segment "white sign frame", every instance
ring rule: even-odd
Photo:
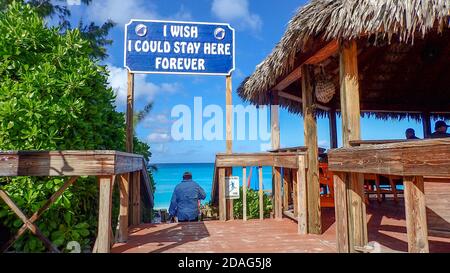
[[[228,23],[206,22],[183,21],[165,20],[159,20],[137,19],[131,19],[125,26],[124,52],[124,66],[129,73],[138,74],[161,74],[184,75],[189,75],[212,76],[230,76],[236,70],[235,59],[235,49],[236,51],[235,42],[235,29]],[[130,69],[126,64],[126,60],[127,36],[128,26],[134,22],[140,22],[171,23],[190,24],[213,25],[218,25],[225,26],[232,30],[233,38],[232,37],[233,43],[233,51],[232,55],[233,55],[232,62],[233,66],[231,70],[227,73],[204,73],[182,72],[176,72],[154,71],[135,71]]]
[[[240,177],[238,176],[227,176],[229,177],[225,177],[225,188],[226,186],[225,194],[225,198],[228,199],[239,199],[240,197]],[[233,183],[235,184],[234,188],[230,190],[230,186],[234,184]],[[237,183],[237,188],[236,186]]]

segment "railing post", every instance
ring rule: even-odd
[[[219,173],[219,219],[222,221],[226,221],[226,210],[225,187],[225,168],[222,168],[222,167],[218,169]]]
[[[264,218],[264,203],[263,199],[264,195],[263,190],[263,179],[262,166],[260,166],[258,167],[259,179],[259,216],[260,220],[263,220]]]
[[[111,230],[112,196],[113,177],[111,176],[98,176],[100,190],[99,191],[99,215],[98,226],[97,243],[96,252],[101,253],[109,253],[111,246],[111,238],[110,234]]]
[[[141,204],[140,185],[140,171],[135,171],[137,172],[133,172],[132,179],[132,184],[133,184],[131,197],[132,201],[132,225],[139,225],[141,222],[141,209],[140,202]]]
[[[424,181],[423,177],[417,176],[415,177],[404,177],[404,186],[405,208],[407,232],[408,244],[408,252],[417,253],[428,253],[429,251],[428,233],[425,198],[424,187]]]
[[[242,198],[243,206],[243,221],[247,221],[247,187],[247,183],[246,166],[244,166],[243,169],[243,180],[242,178],[243,184],[243,194]]]
[[[126,242],[128,238],[128,234],[129,214],[128,216],[129,208],[129,175],[127,174],[122,174],[120,177],[119,185],[120,193],[120,202],[119,221],[118,238],[118,242]]]
[[[347,174],[341,173],[334,173],[334,189],[335,207],[336,229],[336,233],[337,251],[340,253],[349,253],[349,236],[348,232],[349,230],[348,226],[347,201],[347,189],[345,181],[349,179],[346,178]]]
[[[292,169],[286,169],[285,167],[283,175],[283,209],[284,211],[288,210],[289,204],[289,180],[291,179],[291,175]]]
[[[295,200],[298,212],[297,211],[298,227],[298,234],[307,234],[309,230],[308,225],[309,221],[308,212],[308,204],[307,200],[308,196],[307,191],[306,164],[304,155],[300,155],[302,156],[298,156],[298,166],[296,174],[296,193]]]
[[[275,171],[274,176],[274,186],[273,190],[274,200],[274,205],[275,219],[282,219],[282,207],[281,188],[281,169],[280,167],[276,167],[272,169]]]

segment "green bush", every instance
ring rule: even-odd
[[[14,2],[0,13],[0,150],[66,150],[101,149],[124,150],[125,128],[124,115],[116,111],[113,103],[114,93],[107,83],[108,73],[105,67],[99,65],[90,56],[92,50],[89,41],[83,39],[78,29],[71,30],[61,34],[58,28],[48,28],[41,17],[29,6]],[[63,249],[69,241],[78,241],[84,249],[91,248],[96,234],[97,223],[98,187],[94,177],[80,177],[44,214],[37,223],[43,234],[52,240],[54,244]],[[53,178],[19,177],[0,179],[0,185],[26,214],[30,215],[43,205],[50,195],[60,188],[67,178]],[[46,250],[41,241],[27,232],[14,245],[15,251],[37,252]],[[0,202],[0,222],[14,233],[23,224],[4,203]],[[148,145],[140,142],[135,138],[135,148],[148,159],[150,154]],[[115,202],[114,215],[117,215],[117,200]]]
[[[247,219],[259,219],[259,192],[251,189],[247,189]],[[234,217],[239,219],[243,219],[243,199],[242,201],[243,193],[243,189],[244,188],[240,187],[240,199],[235,199],[233,205],[233,209]],[[272,209],[272,202],[270,197],[266,194],[263,194],[264,217],[269,217]]]

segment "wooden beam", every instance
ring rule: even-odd
[[[329,112],[329,121],[330,139],[330,148],[333,149],[338,147],[337,131],[336,112],[333,108]]]
[[[318,64],[324,61],[330,57],[331,56],[337,53],[339,49],[339,43],[337,40],[333,40],[326,45],[317,52],[304,63],[307,64]]]
[[[304,102],[303,101],[301,97],[297,96],[281,91],[278,92],[279,97],[283,97],[283,98],[287,99],[300,103]],[[315,104],[317,108],[322,110],[325,111],[329,111],[331,108],[316,102]]]
[[[99,192],[99,214],[98,227],[97,242],[97,246],[96,253],[110,253],[111,240],[110,233],[111,225],[112,203],[112,185],[113,183],[112,176],[101,176],[98,177],[100,189]]]
[[[341,148],[333,150],[328,153],[329,169],[332,171],[366,173],[386,175],[409,176],[427,176],[450,177],[450,139],[434,139],[418,140],[393,143],[363,146],[347,148]]]
[[[129,209],[129,194],[130,174],[124,174],[120,176],[119,186],[120,196],[119,222],[118,220],[118,242],[122,243],[127,241],[128,239]]]
[[[222,221],[226,221],[226,206],[225,189],[226,191],[225,184],[225,168],[219,168],[218,170],[219,176],[218,174],[219,180],[219,219]]]
[[[133,136],[134,132],[133,125],[134,119],[133,121],[134,113],[134,74],[129,72],[128,73],[127,98],[126,122],[126,151],[130,153],[134,152],[133,151]]]
[[[408,176],[404,178],[404,188],[405,208],[408,244],[408,251],[414,253],[429,253],[428,232],[426,210],[424,187],[424,182],[423,177],[419,176],[413,177]]]
[[[243,168],[242,180],[243,184],[243,194],[242,198],[243,206],[243,221],[247,221],[247,176],[246,172],[247,168],[245,165]]]
[[[295,188],[294,202],[296,202],[297,211],[298,227],[298,234],[308,234],[310,225],[309,226],[310,217],[309,219],[308,214],[309,207],[308,209],[307,176],[305,171],[306,169],[306,164],[304,156],[299,156],[298,161],[298,167],[296,173],[296,183],[294,184]],[[294,210],[295,212],[295,205]]]
[[[278,91],[282,91],[300,78],[301,78],[301,66],[305,64],[317,64],[325,60],[334,54],[338,52],[339,44],[336,40],[333,40],[315,53],[315,54],[302,63],[297,67],[290,73],[279,82],[272,90]]]
[[[431,120],[430,113],[428,112],[424,113],[421,114],[423,128],[423,132],[424,138],[428,138],[431,134],[432,133],[431,128]]]
[[[294,82],[301,78],[301,66],[298,66],[282,80],[273,88],[272,89],[276,91],[281,91],[285,89],[289,86]]]
[[[282,208],[281,187],[281,179],[282,181],[281,174],[281,169],[282,168],[277,167],[273,168],[274,172],[274,185],[273,189],[274,203],[274,213],[275,219],[281,220],[282,216]]]
[[[342,122],[343,140],[344,147],[350,147],[350,141],[360,139],[360,108],[359,85],[358,65],[357,54],[357,45],[355,40],[348,42],[342,42],[340,45],[340,86]],[[347,201],[352,205],[347,207],[348,211],[348,225],[349,251],[354,253],[354,247],[362,247],[367,244],[367,225],[365,221],[366,217],[364,198],[361,194],[363,191],[363,182],[360,175],[350,175],[349,180],[344,181],[347,188]]]
[[[258,167],[258,171],[259,177],[258,175],[259,181],[259,216],[260,220],[263,220],[264,216],[264,203],[263,199],[264,195],[263,190],[263,179],[262,166],[260,166]]]
[[[104,150],[94,150],[90,151],[6,151],[0,152],[0,176],[86,176],[111,175],[118,174],[130,171],[141,170],[143,157],[140,155]]]

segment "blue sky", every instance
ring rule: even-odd
[[[108,47],[109,58],[105,62],[111,72],[110,83],[117,93],[116,105],[119,111],[125,111],[126,93],[126,71],[123,67],[123,52],[124,26],[131,18],[215,22],[228,22],[236,29],[236,70],[233,75],[233,104],[244,104],[235,92],[244,77],[252,73],[257,65],[269,54],[284,32],[289,20],[297,9],[308,1],[288,0],[278,1],[266,0],[112,0],[94,0],[90,7],[71,5],[72,19],[76,23],[81,17],[85,23],[91,21],[100,23],[112,18],[118,25],[111,31],[110,36],[114,43]],[[154,101],[154,109],[150,115],[136,130],[139,138],[149,143],[153,154],[152,163],[214,162],[214,154],[225,151],[225,141],[174,141],[170,136],[171,126],[175,119],[171,117],[171,111],[174,106],[181,104],[193,106],[194,97],[202,97],[203,105],[214,104],[225,107],[225,80],[223,76],[140,75],[136,75],[135,86],[136,100],[135,104],[137,111],[150,101]],[[364,118],[362,122],[362,139],[373,139],[403,138],[405,129],[411,127],[415,129],[417,136],[422,137],[422,125],[413,121],[384,121]],[[281,147],[304,145],[302,117],[280,110]],[[245,140],[233,142],[233,152],[253,152],[261,150],[261,142]],[[328,119],[318,119],[319,145],[326,148],[329,146]],[[341,134],[339,118],[338,128],[339,144]]]

